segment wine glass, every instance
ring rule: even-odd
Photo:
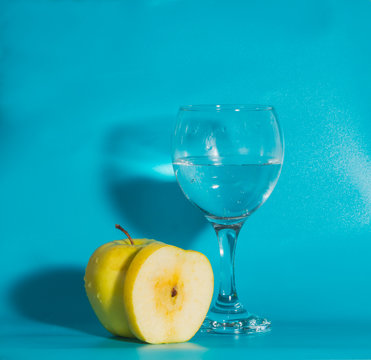
[[[220,281],[218,297],[209,312],[202,326],[202,331],[225,334],[246,334],[269,331],[271,325],[270,321],[252,314],[245,309],[238,297],[235,284],[234,261],[237,238],[240,230],[247,218],[265,202],[273,190],[280,175],[284,154],[283,136],[273,107],[260,105],[186,105],[179,109],[172,150],[173,167],[178,182],[187,199],[202,211],[215,230],[219,242],[220,258]]]

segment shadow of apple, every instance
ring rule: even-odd
[[[155,239],[167,243],[187,249],[193,241],[198,229],[203,227],[206,222],[204,216],[187,201],[178,186],[175,182],[163,182],[142,178],[125,181],[111,183],[109,188],[110,196],[115,207],[120,214],[128,221],[140,230],[142,236]]]
[[[14,285],[10,292],[9,299],[12,305],[19,314],[28,319],[44,323],[56,325],[77,330],[97,336],[109,336],[109,334],[100,324],[91,308],[85,292],[83,279],[85,270],[81,267],[62,267],[58,267],[41,269],[25,276],[17,282]]]

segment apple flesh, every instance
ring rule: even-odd
[[[129,267],[124,286],[124,302],[131,330],[138,339],[150,343],[164,343],[183,342],[189,340],[197,332],[206,316],[212,299],[214,282],[213,273],[210,263],[204,255],[195,251],[186,251],[176,247],[160,243],[152,243],[143,248],[134,258]]]

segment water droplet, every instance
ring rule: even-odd
[[[99,293],[98,292],[96,296],[99,302],[102,303],[101,294]]]
[[[211,145],[207,145],[206,150],[208,151],[212,149],[213,147]]]
[[[98,263],[99,262],[99,258],[97,256],[95,259],[95,263]]]

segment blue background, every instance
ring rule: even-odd
[[[275,105],[285,135],[286,153],[284,167],[277,186],[267,203],[248,220],[240,234],[236,261],[237,283],[240,296],[250,311],[268,316],[275,324],[294,324],[305,327],[311,324],[367,325],[371,320],[370,220],[371,216],[371,134],[370,111],[371,89],[371,0],[244,1],[122,0],[52,0],[6,1],[0,1],[0,197],[0,318],[4,335],[15,336],[4,345],[10,357],[14,348],[28,341],[17,339],[18,333],[49,333],[63,328],[65,339],[58,346],[68,348],[69,331],[106,339],[86,300],[82,285],[84,268],[92,252],[101,244],[121,237],[113,225],[120,222],[135,237],[151,237],[189,249],[201,250],[209,257],[217,274],[218,256],[215,234],[198,210],[190,205],[178,189],[170,164],[170,140],[179,104],[204,103],[259,103]]]

